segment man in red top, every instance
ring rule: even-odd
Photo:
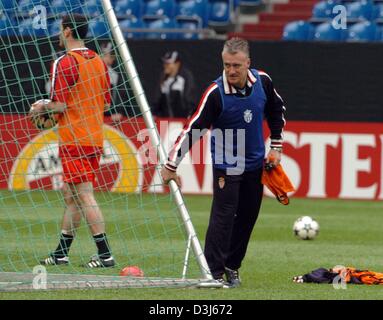
[[[58,121],[59,149],[59,155],[62,161],[64,185],[63,192],[66,206],[62,224],[62,231],[59,243],[55,251],[41,261],[41,264],[48,265],[68,264],[69,260],[68,255],[76,230],[79,226],[83,215],[91,231],[98,250],[98,255],[93,256],[85,266],[90,268],[105,267],[113,267],[115,263],[107,240],[103,215],[95,199],[93,189],[93,183],[95,179],[95,173],[99,168],[99,162],[103,146],[103,114],[109,107],[111,101],[110,92],[110,81],[106,66],[100,57],[94,52],[85,47],[83,40],[87,36],[88,27],[86,18],[82,15],[74,14],[63,17],[60,39],[60,46],[66,48],[67,54],[57,59],[53,64],[52,77],[51,102],[37,102],[32,105],[34,112],[54,111],[61,114]]]

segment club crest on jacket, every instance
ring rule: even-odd
[[[252,120],[252,111],[248,109],[244,111],[244,118],[245,122],[250,123]]]

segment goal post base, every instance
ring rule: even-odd
[[[0,272],[0,291],[24,291],[47,290],[88,289],[111,289],[134,288],[222,288],[222,284],[214,280],[202,279],[188,279],[166,278],[142,277],[114,276],[66,274],[48,274],[44,277],[42,274],[6,272]]]

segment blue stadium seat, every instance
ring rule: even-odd
[[[209,24],[216,25],[225,25],[230,23],[231,21],[232,4],[231,0],[210,0],[210,3]]]
[[[261,4],[262,2],[262,0],[239,0],[239,5],[244,6],[256,6]]]
[[[328,0],[326,1],[321,1],[315,4],[312,11],[312,17],[315,19],[330,19],[334,17],[335,15],[333,12],[333,8],[340,3],[336,0]]]
[[[176,12],[176,18],[179,23],[183,21],[186,23],[194,20],[195,21],[199,22],[200,26],[203,27],[207,25],[208,19],[208,3],[204,0],[180,0],[177,5]]]
[[[95,37],[99,37],[103,38],[104,37],[106,38],[110,36],[110,31],[109,27],[106,22],[102,19],[97,19],[97,18],[89,21],[88,29],[88,33],[87,36],[92,38]]]
[[[316,27],[313,40],[318,41],[342,41],[346,39],[347,33],[345,30],[341,29],[336,29],[333,27],[331,22],[325,22],[320,24]]]
[[[7,31],[9,27],[9,23],[8,20],[4,19],[0,19],[0,36],[7,35],[8,35],[8,31]]]
[[[345,4],[347,11],[347,17],[349,21],[352,20],[369,20],[371,19],[373,14],[374,8],[373,3],[368,0],[363,0],[359,2],[355,2],[347,3]]]
[[[373,14],[373,18],[371,19],[376,19],[383,20],[383,3],[379,3],[381,4],[376,4],[373,11],[374,11]]]
[[[17,4],[16,0],[1,0],[0,3],[0,11],[5,10],[15,9]]]
[[[377,41],[381,41],[379,42],[383,41],[383,27],[379,27],[378,25],[377,40]]]
[[[140,29],[144,28],[142,21],[138,18],[134,16],[131,16],[127,19],[123,20],[119,22],[119,25],[122,31],[125,38],[130,39],[134,38],[137,39],[143,38],[143,36],[144,36],[142,32],[136,32],[126,29]]]
[[[139,19],[142,15],[142,5],[141,7],[142,1],[140,0],[118,0],[115,5],[114,8],[117,17],[120,18],[130,18],[128,17],[133,16]]]
[[[187,30],[196,30],[201,28],[201,26],[199,22],[195,20],[194,21],[192,20],[186,21],[188,20],[179,20],[178,23],[178,27],[183,30],[186,31],[179,34],[178,33],[178,38],[187,40],[198,39],[200,38],[200,35],[198,33],[194,32],[187,32]]]
[[[176,27],[174,20],[169,18],[165,16],[162,16],[162,17],[151,19],[144,18],[144,22],[146,27],[150,30],[157,30],[157,32],[149,32],[145,34],[145,38],[148,39],[175,39],[177,38],[177,34],[172,32],[168,32],[165,30],[160,30],[163,29],[175,29]]]
[[[57,36],[59,35],[61,31],[61,27],[60,27],[62,22],[61,19],[55,19],[57,20],[53,20],[49,25],[49,29],[48,27],[50,37],[51,36]]]
[[[94,17],[101,16],[104,12],[102,4],[100,0],[86,0],[82,8],[82,14],[86,15],[84,16]]]
[[[43,37],[48,35],[48,28],[43,28],[43,26],[38,21],[37,25],[36,22],[34,18],[27,18],[23,19],[20,19],[18,25],[18,31],[19,35],[26,36],[39,37]]]
[[[63,15],[69,13],[81,13],[82,11],[81,4],[82,6],[81,0],[52,0],[50,3],[51,13],[57,15]]]
[[[51,6],[49,6],[46,0],[20,0],[17,5],[17,14],[20,16],[30,16],[32,13],[35,7],[39,6],[39,5],[43,6],[47,9],[47,13],[50,13],[50,10]]]
[[[17,23],[11,18],[8,15],[4,14],[0,16],[0,36],[13,36],[18,33],[17,27]]]
[[[285,25],[283,32],[283,40],[290,41],[303,41],[312,40],[314,36],[314,28],[309,22],[301,20],[297,21],[294,21],[289,23]]]
[[[144,10],[143,15],[148,17],[153,16],[151,17],[158,16],[166,16],[170,18],[173,18],[175,14],[175,1],[173,0],[144,0]]]
[[[350,42],[362,42],[375,41],[379,39],[380,35],[380,31],[375,23],[368,21],[362,21],[364,22],[357,23],[349,27],[347,41]]]

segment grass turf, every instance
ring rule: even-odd
[[[290,206],[283,206],[273,199],[265,198],[258,221],[254,230],[245,260],[240,271],[243,284],[240,288],[230,290],[218,289],[168,289],[164,288],[68,290],[21,292],[0,292],[0,300],[12,299],[124,299],[161,300],[196,299],[209,300],[242,299],[368,299],[383,299],[382,286],[348,285],[346,289],[334,289],[333,285],[296,284],[291,281],[293,276],[303,274],[319,267],[331,267],[335,265],[354,266],[361,269],[370,269],[376,271],[383,271],[383,257],[382,206],[381,202],[299,199],[292,199]],[[175,211],[167,196],[132,198],[128,204],[124,196],[98,193],[98,198],[107,221],[110,234],[118,229],[120,236],[114,238],[114,249],[120,258],[128,252],[138,255],[135,260],[131,257],[133,263],[140,260],[138,252],[146,250],[148,256],[144,265],[143,270],[155,273],[159,265],[165,265],[168,270],[174,263],[179,270],[181,261],[172,258],[177,250],[182,254],[186,243],[175,233],[180,231],[180,227],[174,220]],[[2,241],[0,255],[0,269],[7,271],[13,268],[18,271],[33,267],[33,262],[43,253],[56,244],[62,208],[62,203],[59,194],[52,192],[37,192],[14,194],[7,192],[0,192],[0,236]],[[207,196],[186,196],[185,200],[202,245],[208,222],[211,198]],[[320,223],[320,232],[318,237],[311,241],[297,240],[292,233],[292,226],[295,219],[303,215],[311,215]],[[94,248],[84,225],[80,237],[71,252],[75,261],[82,261]],[[164,244],[171,242],[175,247],[173,254],[166,255],[167,250],[161,251],[156,257],[155,253],[163,246],[161,238]],[[146,212],[145,218],[125,215],[126,211]],[[102,274],[118,274],[118,269],[107,269]],[[160,212],[165,212],[165,217],[158,219],[149,219]],[[50,267],[47,272],[55,272],[63,268]],[[16,229],[16,237],[4,239]],[[130,248],[142,242],[135,252]],[[72,267],[69,272],[84,272]],[[121,238],[121,233],[126,241],[119,245]],[[28,211],[34,212],[33,216],[26,215]],[[27,239],[32,236],[33,240],[28,243]],[[25,258],[20,260],[19,253]],[[4,248],[13,248],[5,252]],[[130,233],[134,233],[130,240]]]

